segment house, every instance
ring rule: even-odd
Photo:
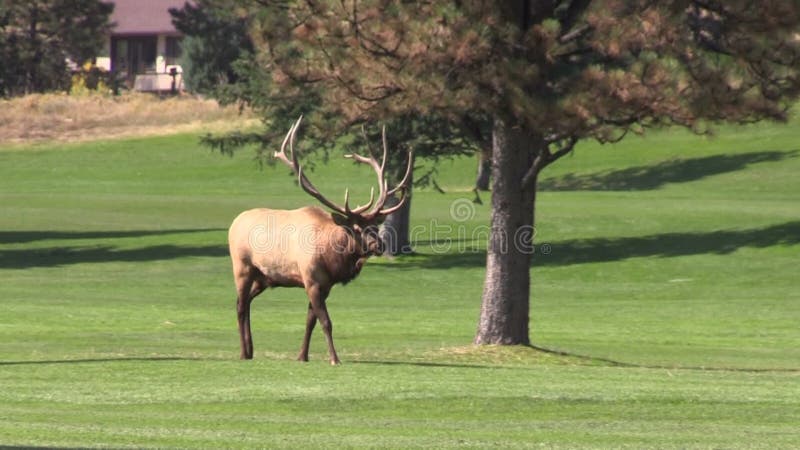
[[[168,11],[171,8],[181,8],[187,0],[110,0],[115,6],[110,21],[115,25],[107,41],[105,54],[95,59],[97,66],[107,70],[127,87],[138,91],[165,92],[183,89],[181,61],[181,33],[175,29]]]

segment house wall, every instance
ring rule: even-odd
[[[137,91],[149,92],[153,91],[166,92],[172,90],[172,78],[169,74],[160,73],[158,74],[149,74],[137,75],[134,84],[133,89]],[[175,88],[179,91],[183,90],[183,83],[182,76],[178,74],[175,80]]]
[[[104,70],[109,71],[111,70],[111,40],[110,35],[105,41],[103,50],[96,58],[96,66]]]

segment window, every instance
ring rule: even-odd
[[[167,65],[171,65],[180,64],[180,60],[182,55],[181,38],[177,37],[166,37],[165,61]]]

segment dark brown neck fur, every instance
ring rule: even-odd
[[[332,233],[328,242],[329,248],[319,254],[330,278],[332,284],[339,283],[346,284],[357,276],[360,272],[368,256],[364,254],[357,242],[352,230],[345,226],[340,225],[336,233]]]

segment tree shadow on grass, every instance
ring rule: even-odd
[[[157,236],[177,234],[196,233],[219,231],[224,231],[224,229],[218,228],[206,228],[204,229],[182,229],[160,230],[141,230],[119,231],[41,231],[37,230],[31,231],[0,231],[0,244],[13,244],[26,243],[45,240],[68,240],[91,239],[106,239]]]
[[[736,154],[725,154],[689,159],[675,159],[664,161],[651,165],[581,175],[569,174],[554,178],[547,178],[540,180],[538,188],[545,191],[611,191],[652,190],[657,189],[668,183],[675,183],[695,181],[710,176],[742,170],[751,164],[766,162],[775,162],[799,156],[800,150],[791,151],[765,151]]]
[[[549,247],[539,244],[534,255],[533,266],[562,266],[576,264],[617,261],[637,257],[669,257],[705,254],[728,254],[745,247],[762,248],[780,245],[800,245],[800,221],[792,221],[757,229],[724,230],[701,233],[670,233],[632,237],[579,239],[548,243]],[[119,249],[109,245],[84,247],[52,247],[37,249],[16,249],[0,250],[0,269],[24,269],[36,267],[54,267],[82,263],[128,262],[141,262],[191,257],[223,257],[228,255],[227,245],[180,246],[176,245],[159,245],[128,249]],[[479,267],[485,265],[486,253],[469,245],[459,245],[459,250],[445,253],[425,254],[419,253],[409,257],[397,257],[388,267],[400,269],[447,269],[453,267]]]
[[[711,371],[726,372],[763,373],[775,372],[786,373],[800,373],[800,369],[796,368],[782,368],[778,367],[768,368],[740,367],[691,366],[678,365],[641,364],[588,355],[553,349],[536,345],[528,346],[533,349],[544,353],[567,357],[583,363],[594,365],[598,363],[614,367],[677,370]]]
[[[0,269],[25,269],[37,267],[55,267],[83,263],[132,262],[140,262],[173,259],[187,257],[220,257],[229,255],[227,245],[186,246],[168,245],[160,245],[129,249],[119,249],[115,247],[105,245],[86,247],[52,247],[40,249],[22,249],[0,250]]]
[[[728,254],[745,247],[764,248],[779,245],[800,245],[800,221],[792,221],[762,228],[739,230],[724,230],[701,233],[669,233],[635,237],[579,239],[548,243],[549,247],[538,245],[533,260],[533,266],[563,266],[575,264],[618,261],[638,257],[673,257],[706,254]],[[433,254],[418,254],[409,258],[397,258],[392,267],[404,268],[447,269],[453,267],[477,267],[484,266],[486,262],[486,252],[468,249],[460,252]],[[543,253],[543,249],[548,249],[549,253]]]
[[[36,267],[54,267],[82,263],[123,262],[138,262],[171,259],[196,256],[226,256],[228,252],[227,245],[184,246],[168,244],[126,249],[121,249],[108,243],[115,239],[186,234],[191,233],[220,232],[225,230],[218,228],[199,229],[108,231],[0,231],[0,244],[22,244],[39,241],[105,240],[102,245],[59,245],[48,247],[28,249],[26,248],[0,249],[0,269],[24,269]]]

